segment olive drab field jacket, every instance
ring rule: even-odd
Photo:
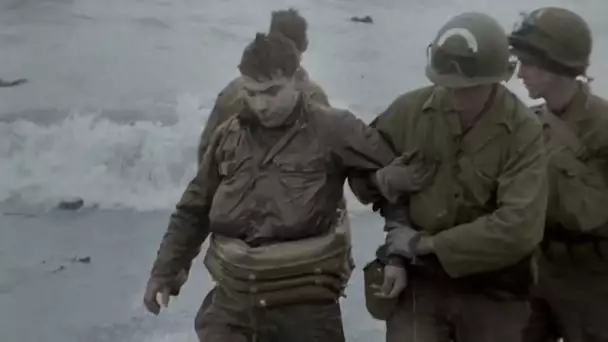
[[[547,196],[546,163],[541,124],[533,112],[502,85],[496,85],[494,100],[478,122],[464,135],[458,114],[449,109],[447,89],[437,86],[427,87],[407,93],[398,98],[372,123],[395,147],[399,155],[416,151],[439,163],[437,172],[430,185],[409,197],[409,213],[412,226],[421,231],[434,235],[435,254],[444,271],[453,278],[498,271],[518,263],[533,253],[543,236]]]
[[[346,178],[353,174],[371,173],[388,164],[394,157],[394,152],[378,132],[361,121],[349,112],[319,105],[308,100],[303,96],[294,110],[290,127],[270,130],[247,120],[246,109],[231,117],[216,129],[195,178],[190,182],[171,217],[168,229],[163,239],[151,275],[162,281],[171,281],[198,254],[200,246],[209,233],[231,239],[237,239],[252,248],[286,242],[304,240],[324,236],[339,226],[340,212],[339,207],[343,205],[343,189]],[[358,198],[364,202],[365,194],[358,193]]]
[[[608,102],[590,93],[581,84],[581,88],[564,111],[559,116],[551,113],[545,105],[535,108],[544,126],[545,143],[548,157],[550,187],[547,215],[547,224],[548,230],[558,226],[568,230],[608,238]]]

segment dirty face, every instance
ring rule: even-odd
[[[451,109],[457,112],[465,114],[476,114],[481,112],[484,108],[489,99],[494,85],[479,85],[465,88],[452,88],[448,89],[449,97],[449,105]]]
[[[543,98],[551,88],[558,80],[559,76],[544,69],[537,64],[524,60],[520,60],[518,74],[517,72],[517,77],[521,79],[528,92],[530,98],[535,99]]]
[[[297,103],[300,91],[296,88],[294,77],[277,76],[270,79],[258,81],[245,75],[243,84],[245,100],[250,108],[262,125],[272,128],[282,125],[290,115]]]

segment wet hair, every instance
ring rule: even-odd
[[[248,76],[259,81],[267,79],[270,79],[280,73],[283,77],[292,77],[300,65],[299,54],[296,48],[291,40],[279,34],[271,34],[257,33],[254,39],[245,49],[238,67],[242,75]]]
[[[297,10],[291,8],[287,10],[272,11],[269,33],[280,33],[293,41],[296,47],[300,52],[304,52],[307,48],[308,44],[307,31],[307,21],[299,14]]]

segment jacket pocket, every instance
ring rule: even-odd
[[[284,189],[289,192],[296,192],[289,196],[299,197],[298,192],[309,192],[313,190],[318,191],[324,186],[327,175],[327,169],[325,163],[324,156],[319,154],[308,156],[282,155],[274,157],[274,163],[277,167],[279,182]]]
[[[608,222],[608,211],[606,207],[608,200],[608,189],[601,171],[582,162],[572,154],[565,151],[553,156],[551,162],[554,169],[551,175],[555,178],[552,183],[554,187],[552,194],[558,197],[557,201],[558,205],[560,222],[567,227],[584,231],[590,231]]]
[[[467,156],[463,156],[459,161],[460,173],[458,174],[458,178],[461,183],[463,192],[462,197],[462,201],[468,206],[480,208],[487,207],[495,196],[496,188],[496,179],[492,176],[483,168],[483,163],[480,167],[474,160],[473,157]]]

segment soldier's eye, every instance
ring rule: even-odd
[[[271,87],[261,92],[264,94],[267,95],[275,95],[280,91],[282,87],[278,85],[274,85],[276,86],[271,86]]]

